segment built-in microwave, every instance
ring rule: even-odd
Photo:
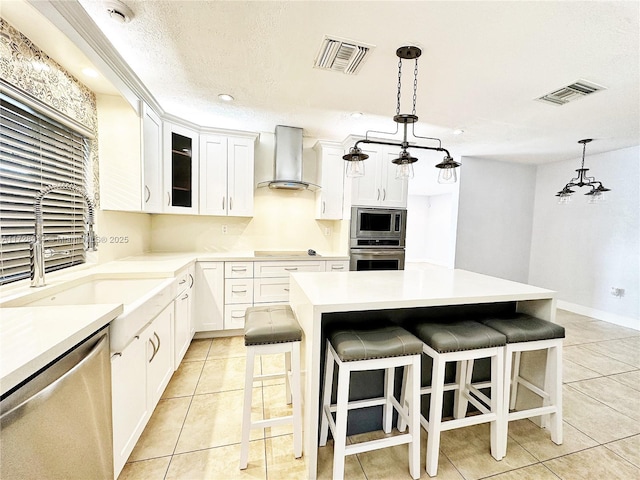
[[[404,247],[406,234],[406,209],[396,209],[365,207],[354,206],[351,211],[350,247]]]

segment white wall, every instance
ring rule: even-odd
[[[535,183],[535,166],[509,163],[469,157],[463,157],[462,161],[458,213],[455,267],[502,278],[526,283],[528,279]]]
[[[455,248],[455,243],[451,241],[455,234],[455,229],[452,236],[452,215],[453,203],[452,194],[443,194],[439,195],[409,195],[407,209],[406,262],[425,262],[444,266],[452,267]]]
[[[640,328],[640,298],[639,294],[640,260],[640,194],[640,146],[599,154],[587,155],[585,161],[589,174],[611,189],[604,204],[588,205],[585,195],[589,187],[577,188],[569,205],[558,205],[555,195],[575,174],[575,169],[580,167],[580,158],[538,166],[531,250],[529,283],[558,291],[559,306],[615,323]],[[625,297],[617,298],[610,294],[612,287],[625,288]]]

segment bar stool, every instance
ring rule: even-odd
[[[294,457],[298,458],[302,456],[302,423],[301,400],[300,371],[300,346],[302,335],[302,331],[289,305],[281,306],[257,307],[248,307],[245,316],[244,338],[247,351],[242,430],[240,469],[246,469],[248,463],[249,441],[250,430],[256,428],[263,428],[292,423],[293,429]],[[255,422],[251,422],[251,413],[253,382],[273,379],[285,377],[287,403],[292,404],[293,415],[260,420]],[[285,353],[285,371],[281,373],[260,375],[254,375],[254,365],[255,355]]]
[[[502,454],[506,455],[507,445],[508,422],[520,419],[542,416],[542,426],[550,430],[551,440],[558,445],[563,443],[562,386],[562,348],[565,331],[564,327],[523,313],[515,313],[506,316],[480,320],[483,324],[505,335],[507,343],[504,354],[504,382],[507,387],[504,391],[505,419],[502,425],[504,442],[502,446]],[[544,383],[542,389],[520,376],[520,360],[522,351],[546,350],[546,359]],[[542,406],[515,411],[518,388],[521,385],[542,399]]]
[[[429,476],[437,475],[441,432],[454,429],[484,423],[490,423],[490,434],[491,454],[497,461],[503,458],[500,436],[504,430],[501,425],[504,420],[503,409],[503,359],[506,340],[504,335],[486,326],[472,320],[463,320],[443,323],[433,322],[421,322],[410,330],[423,342],[423,352],[433,360],[431,386],[421,388],[420,395],[430,394],[429,420],[421,415],[421,423],[427,432],[426,470]],[[491,378],[489,382],[481,385],[472,385],[473,359],[491,358]],[[444,391],[455,391],[454,420],[442,421]],[[445,367],[447,362],[457,362],[456,379],[454,383],[445,384]],[[470,401],[481,413],[466,417],[466,408]],[[491,388],[490,399],[479,388]],[[398,429],[404,431],[404,424],[399,418]],[[401,401],[404,402],[404,380]]]
[[[362,329],[337,329],[328,333],[326,353],[321,419],[320,446],[326,446],[329,427],[334,438],[333,479],[343,479],[345,456],[407,443],[409,456],[409,470],[412,477],[417,480],[420,476],[420,436],[419,413],[420,363],[422,344],[417,338],[402,328],[390,323]],[[391,434],[394,408],[410,427],[408,433],[375,440],[346,445],[348,410],[369,407],[383,404],[383,431]],[[385,370],[384,391],[383,397],[354,401],[349,401],[350,372],[379,370]],[[407,383],[406,406],[402,407],[393,395],[395,367],[407,367]],[[331,405],[334,363],[338,366],[337,401],[336,405]]]

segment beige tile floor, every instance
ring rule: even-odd
[[[512,480],[517,479],[614,480],[640,479],[640,332],[559,310],[556,321],[566,327],[564,347],[564,443],[560,447],[551,442],[547,433],[526,419],[510,423],[507,456],[499,463],[489,455],[488,425],[482,425],[445,432],[442,437],[438,479],[481,479]],[[304,459],[293,459],[291,427],[287,426],[252,432],[248,468],[242,472],[238,469],[241,415],[245,360],[244,344],[241,336],[193,341],[180,368],[176,371],[150,421],[119,478],[123,480],[202,479],[302,479],[306,477]],[[410,479],[406,462],[406,445],[347,457],[345,479]],[[284,405],[284,387],[275,380],[262,386],[255,384],[252,414],[256,418],[282,415],[287,409]],[[330,443],[319,451],[319,478],[331,478],[332,448]],[[277,358],[264,357],[256,367],[272,373],[278,368]],[[429,478],[424,471],[424,452],[427,435],[422,431],[422,478]],[[357,441],[380,434],[373,433],[353,437]]]

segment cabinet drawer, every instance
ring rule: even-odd
[[[291,272],[323,272],[325,269],[325,261],[283,261],[281,262],[255,262],[255,277],[269,278],[282,277],[288,277]]]
[[[245,317],[246,309],[253,305],[249,303],[247,304],[225,305],[224,312],[224,329],[240,329],[244,328]]]
[[[289,299],[289,278],[280,277],[282,278],[260,278],[254,280],[254,304],[269,302],[287,302]]]
[[[347,261],[326,261],[326,271],[329,272],[343,272],[349,271],[349,262]]]
[[[253,301],[254,290],[253,279],[227,279],[225,282],[225,304],[237,304],[246,303],[251,304]]]
[[[253,262],[225,262],[225,278],[252,278],[254,270],[253,266]]]

